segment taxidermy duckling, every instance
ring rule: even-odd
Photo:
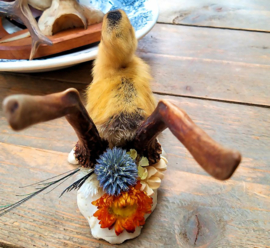
[[[7,97],[2,104],[8,120],[13,129],[20,130],[34,124],[65,116],[74,129],[78,137],[78,141],[75,148],[70,155],[73,161],[80,164],[78,168],[52,178],[32,185],[37,186],[35,192],[12,204],[3,207],[0,211],[0,217],[54,185],[59,186],[64,181],[76,173],[80,174],[80,178],[65,189],[61,195],[74,189],[78,190],[77,199],[78,207],[89,223],[92,234],[95,238],[102,239],[114,244],[118,244],[128,239],[134,238],[139,235],[147,217],[153,212],[157,203],[157,192],[167,166],[167,160],[162,155],[162,150],[156,139],[159,133],[168,127],[178,140],[182,142],[201,166],[214,177],[221,180],[229,179],[241,161],[241,153],[223,147],[211,139],[205,132],[195,125],[188,115],[182,110],[166,100],[161,100],[156,107],[155,101],[150,88],[150,82],[151,78],[148,66],[139,58],[135,54],[137,43],[134,30],[125,12],[121,10],[116,10],[105,15],[102,30],[102,37],[97,58],[93,70],[93,82],[87,89],[87,104],[86,109],[81,101],[77,90],[71,89],[46,96],[36,96],[18,95]]]
[[[109,147],[118,146],[124,146],[127,141],[133,140],[138,126],[149,116],[153,113],[156,105],[150,86],[151,77],[148,65],[141,59],[135,55],[137,45],[137,41],[134,30],[126,14],[123,10],[116,10],[108,13],[104,18],[102,29],[102,37],[99,46],[98,55],[95,61],[93,71],[93,81],[87,90],[87,104],[86,108],[97,128],[101,137],[109,142]]]

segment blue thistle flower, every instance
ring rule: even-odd
[[[119,195],[123,191],[128,191],[130,186],[134,186],[137,182],[138,172],[136,163],[132,159],[123,149],[114,147],[113,149],[107,149],[99,158],[95,167],[95,173],[100,183],[100,185],[107,194],[112,195]]]

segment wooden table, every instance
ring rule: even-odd
[[[139,238],[126,242],[118,247],[187,247],[270,247],[270,78],[270,5],[268,0],[252,1],[212,1],[208,0],[196,1],[174,0],[169,3],[160,0],[161,8],[160,21],[148,35],[139,42],[138,54],[151,65],[154,80],[152,86],[157,99],[168,99],[185,110],[197,124],[218,142],[241,151],[243,160],[239,168],[230,180],[223,182],[213,179],[200,168],[188,152],[169,131],[164,131],[161,142],[168,154],[169,166],[159,191],[158,206],[147,222]],[[9,128],[1,110],[0,115],[0,205],[16,201],[15,193],[27,192],[21,186],[42,180],[73,168],[67,161],[67,155],[77,140],[75,134],[64,118],[41,124],[18,133],[14,132]],[[63,186],[50,193],[39,196],[6,215],[0,218],[0,247],[111,247],[107,242],[93,239],[89,231],[88,224],[79,212],[76,203],[76,192],[72,192],[58,199]],[[45,73],[31,74],[0,73],[0,102],[8,95],[18,93],[37,94],[41,95],[61,91],[70,87],[76,87],[82,94],[91,80],[92,61],[63,70]]]

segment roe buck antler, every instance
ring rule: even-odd
[[[105,151],[108,146],[108,142],[101,139],[96,127],[86,110],[80,99],[79,92],[75,89],[69,89],[63,92],[42,96],[18,95],[8,96],[3,103],[4,111],[11,126],[15,130],[21,130],[34,124],[47,121],[64,116],[73,127],[79,139],[75,149],[75,154],[81,165],[85,167],[93,167],[97,158]]]
[[[184,111],[165,100],[161,100],[155,110],[140,126],[137,131],[134,139],[130,145],[137,150],[140,154],[148,157],[150,164],[154,164],[160,160],[161,148],[155,137],[168,127],[171,131],[184,145],[189,151],[198,163],[212,176],[220,180],[228,179],[233,173],[241,161],[241,156],[239,152],[224,148],[209,137],[202,129],[195,125],[188,115]],[[15,95],[6,98],[3,103],[5,112],[12,128],[16,130],[20,130],[33,124],[54,119],[60,117],[65,116],[76,132],[79,140],[75,148],[75,156],[83,167],[94,167],[96,160],[105,150],[108,146],[108,142],[101,139],[95,125],[89,116],[80,99],[78,91],[74,89],[69,89],[63,92],[44,96]]]
[[[28,29],[31,35],[32,39],[32,46],[30,55],[29,59],[32,60],[39,46],[42,44],[52,45],[52,41],[42,34],[39,28],[35,19],[34,18],[28,5],[28,1],[26,0],[15,0],[14,2],[10,2],[0,1],[0,14],[8,15],[12,17],[14,16],[20,18],[21,20],[25,25]]]
[[[183,110],[165,100],[161,100],[153,113],[137,130],[134,142],[135,149],[148,157],[149,161],[155,162],[159,159],[160,147],[155,138],[164,130],[168,127],[170,130],[189,151],[197,162],[211,175],[217,179],[222,180],[229,179],[238,166],[241,160],[241,154],[237,151],[231,150],[223,147],[208,136],[202,129],[197,126]]]

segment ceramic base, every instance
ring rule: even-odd
[[[140,235],[142,227],[138,227],[136,228],[134,233],[128,233],[125,229],[118,237],[115,233],[115,231],[113,227],[110,231],[108,228],[101,228],[99,224],[99,220],[95,217],[92,215],[97,211],[97,207],[91,204],[91,202],[96,200],[100,198],[104,193],[104,191],[103,190],[99,190],[97,194],[93,196],[89,195],[86,199],[84,195],[81,191],[78,191],[77,196],[77,201],[78,207],[83,216],[86,218],[89,224],[91,232],[93,237],[97,239],[102,239],[112,244],[120,244],[124,242],[126,240],[132,239]],[[153,199],[152,213],[153,212],[157,204],[157,190],[154,190],[154,193],[152,197]],[[148,214],[144,216],[146,220],[150,215],[151,214]]]

